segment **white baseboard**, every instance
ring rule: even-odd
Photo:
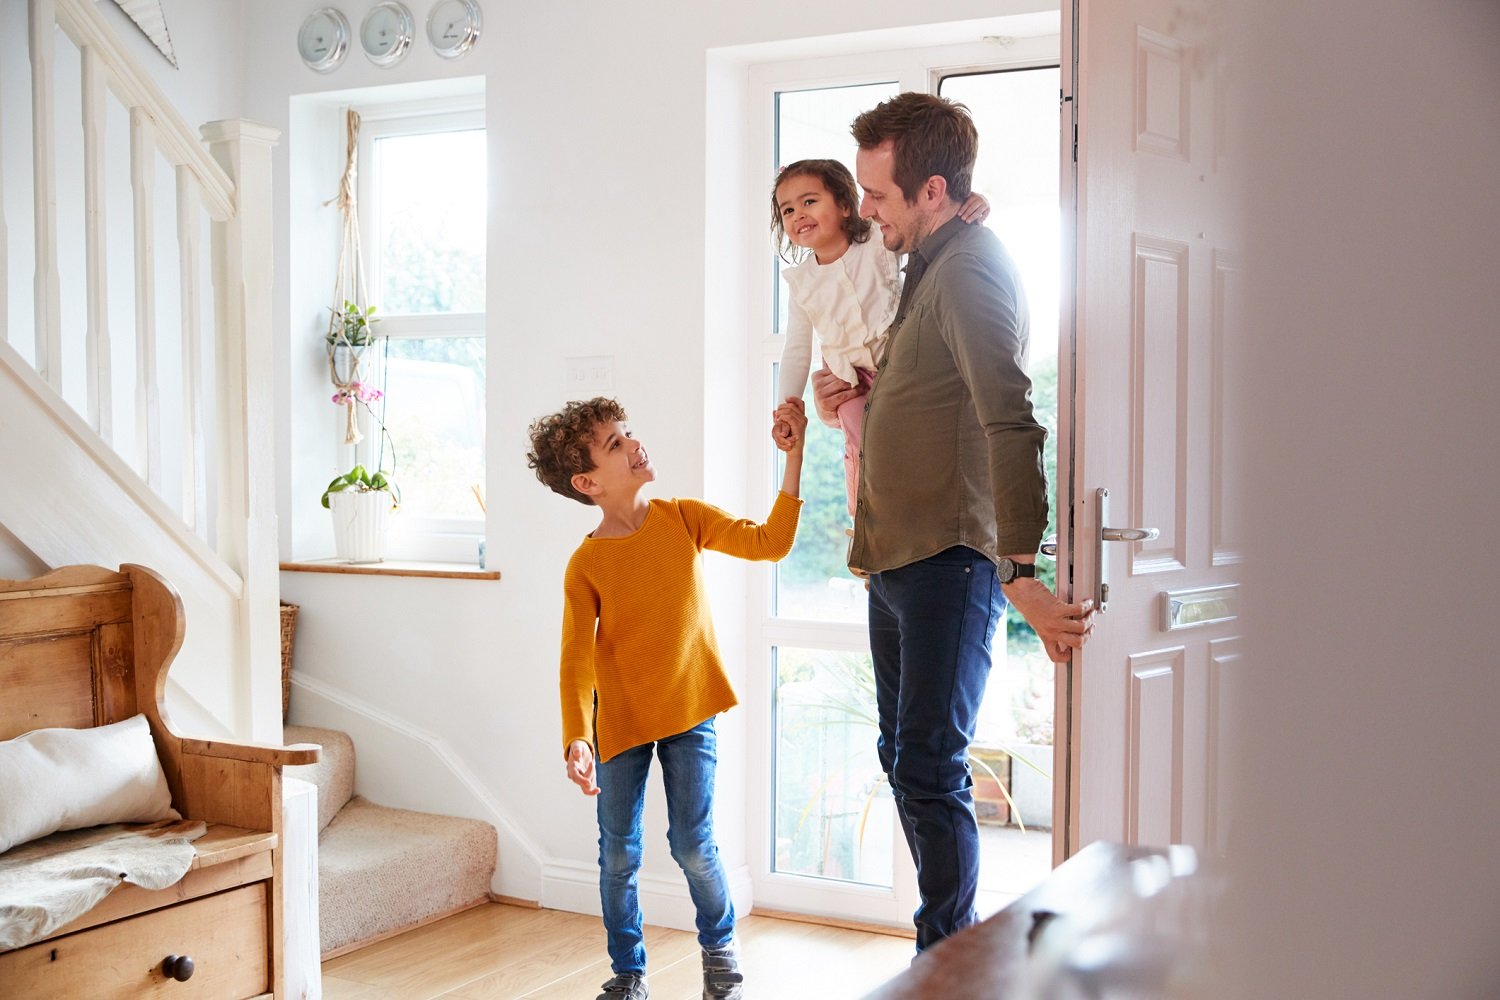
[[[461,786],[483,814],[479,817],[495,825],[500,837],[500,863],[490,889],[497,895],[537,901],[543,907],[596,915],[601,914],[597,864],[559,859],[546,854],[443,739],[327,683],[293,672],[290,681],[297,689],[325,702],[371,728],[379,728],[418,745]],[[666,875],[643,873],[638,884],[643,917],[648,924],[695,931],[695,910],[681,873]],[[749,914],[753,904],[753,888],[748,865],[728,868],[731,898],[738,914]],[[327,719],[310,723],[348,730],[348,723],[336,724]],[[474,809],[464,810],[455,805],[447,811],[472,815]],[[405,803],[384,803],[409,808],[425,808]],[[360,733],[352,733],[359,754]]]
[[[550,861],[543,868],[541,905],[546,908],[601,915],[598,866],[562,861]],[[689,895],[685,879],[679,873],[674,877],[642,872],[638,880],[639,901],[645,923],[686,931],[696,931],[696,911]],[[753,889],[748,867],[743,865],[727,870],[731,897],[737,915],[749,914],[753,904]]]
[[[420,746],[461,786],[473,803],[466,809],[456,804],[448,810],[454,814],[481,818],[495,826],[499,835],[500,857],[490,890],[496,894],[525,899],[540,899],[541,893],[540,872],[549,860],[543,851],[444,740],[355,696],[316,679],[302,676],[293,670],[290,681],[294,686],[375,727],[386,730]],[[404,808],[424,808],[419,805],[386,802]],[[356,737],[356,755],[359,751],[358,733]]]

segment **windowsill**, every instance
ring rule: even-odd
[[[331,559],[283,562],[278,567],[283,571],[345,574],[481,580],[500,580],[500,571],[483,569],[474,564],[396,560],[387,560],[377,563],[353,564]]]

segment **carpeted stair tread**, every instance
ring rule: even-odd
[[[487,898],[496,861],[496,832],[490,824],[482,821],[383,807],[355,795],[319,838],[320,930],[322,949],[326,952],[446,913]]]
[[[318,789],[318,829],[323,831],[353,794],[355,775],[355,754],[352,740],[348,734],[338,730],[316,727],[287,725],[283,731],[283,741],[288,744],[297,743],[312,743],[323,747],[318,761],[314,764],[290,766],[283,769],[283,775],[313,783]]]
[[[487,898],[496,864],[497,834],[492,825],[482,821],[380,806],[354,794],[355,750],[349,735],[337,730],[305,726],[285,726],[283,739],[289,743],[314,743],[324,748],[317,764],[284,768],[284,774],[317,785],[319,822],[319,914],[321,950],[325,953],[404,929]]]

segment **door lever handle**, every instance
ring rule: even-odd
[[[1130,527],[1124,528],[1106,527],[1109,516],[1109,490],[1103,487],[1096,489],[1096,511],[1095,566],[1097,583],[1095,597],[1097,610],[1101,612],[1107,609],[1109,594],[1108,571],[1108,551],[1104,542],[1134,542],[1154,540],[1160,536],[1159,529]]]
[[[1106,528],[1101,529],[1102,541],[1140,541],[1157,539],[1160,533],[1158,529],[1152,528]]]
[[[1058,542],[1056,534],[1052,534],[1043,540],[1039,547],[1039,551],[1042,555],[1055,558],[1058,550]]]

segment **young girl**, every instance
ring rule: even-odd
[[[872,384],[900,298],[901,280],[898,257],[871,236],[871,223],[858,215],[859,194],[853,176],[841,162],[829,159],[807,159],[780,169],[772,189],[772,228],[779,256],[794,265],[782,270],[790,291],[789,317],[776,397],[778,403],[802,397],[810,373],[813,335],[815,331],[823,361],[833,373],[852,386]],[[851,518],[855,508],[864,401],[861,396],[839,407],[838,416],[845,438],[846,491]],[[968,223],[982,222],[990,210],[987,201],[976,193],[961,206],[959,216]],[[782,437],[782,427],[776,426],[772,434]]]

